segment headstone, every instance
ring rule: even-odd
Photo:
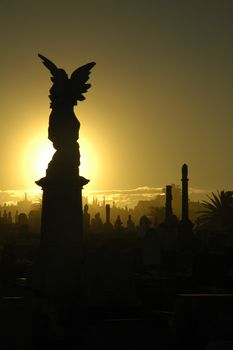
[[[113,225],[111,224],[110,217],[110,213],[111,211],[109,203],[108,205],[107,203],[105,207],[106,211],[106,222],[104,224],[104,232],[108,233],[109,234],[113,232]]]
[[[124,229],[122,225],[123,225],[122,221],[121,220],[119,215],[118,215],[116,220],[114,224],[114,228],[115,232],[119,233],[123,232]]]
[[[132,216],[130,215],[128,215],[127,226],[127,230],[130,232],[135,230],[135,224],[132,219]]]

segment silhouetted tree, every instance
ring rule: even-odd
[[[198,212],[202,215],[198,216],[198,224],[200,228],[208,229],[213,230],[228,230],[233,228],[233,191],[226,191],[222,190],[216,194],[212,192],[211,195],[213,196],[207,196],[209,200],[202,201],[202,205],[204,209]]]

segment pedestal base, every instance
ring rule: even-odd
[[[32,280],[32,286],[43,294],[53,296],[63,296],[78,295],[80,288],[80,274],[82,261],[83,247],[83,231],[82,198],[82,186],[89,181],[79,176],[68,181],[64,182],[52,180],[46,177],[36,182],[43,188],[42,210],[41,233],[41,240],[37,258],[34,264]]]

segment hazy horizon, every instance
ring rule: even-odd
[[[160,194],[165,194],[162,192],[165,187],[151,187],[145,186],[132,189],[104,190],[83,190],[83,197],[88,197],[88,203],[92,203],[93,198],[97,199],[97,200],[101,205],[104,197],[106,204],[112,205],[114,201],[116,206],[123,207],[134,208],[137,203],[141,200],[153,200],[156,196]],[[8,204],[6,205],[15,204],[19,201],[24,200],[26,192],[28,200],[35,202],[39,201],[42,194],[42,190],[28,189],[16,190],[4,190],[0,191],[0,205]],[[200,201],[206,199],[206,196],[212,192],[216,192],[218,190],[213,190],[197,189],[190,187],[189,190],[189,199],[192,201]]]

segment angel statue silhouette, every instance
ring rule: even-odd
[[[88,63],[78,68],[71,74],[70,79],[64,69],[58,68],[54,63],[44,56],[40,54],[38,54],[46,68],[49,70],[52,75],[51,80],[53,84],[51,88],[49,97],[51,101],[50,106],[52,110],[50,115],[48,137],[53,143],[55,149],[57,149],[63,145],[78,139],[78,135],[80,124],[75,115],[73,110],[73,106],[77,105],[77,101],[81,101],[85,100],[85,96],[82,94],[86,93],[91,86],[91,84],[87,83],[91,69],[95,66],[95,62]]]
[[[59,68],[45,56],[38,54],[46,68],[49,70],[52,76],[51,80],[53,84],[49,91],[50,93],[49,97],[51,102],[50,107],[52,110],[49,117],[48,137],[56,150],[46,172],[46,178],[53,179],[57,179],[58,173],[60,179],[75,175],[79,173],[80,157],[78,140],[79,134],[80,123],[73,110],[78,101],[82,101],[85,99],[84,95],[91,86],[88,82],[90,72],[95,64],[95,62],[88,63],[76,69],[69,78],[64,69]],[[35,183],[41,185],[45,182],[40,180]]]
[[[42,60],[45,67],[49,70],[52,75],[51,81],[54,83],[50,91],[51,108],[55,108],[61,105],[68,104],[73,106],[76,105],[78,100],[81,101],[85,99],[84,95],[91,86],[91,84],[87,84],[89,77],[90,71],[96,63],[94,62],[88,63],[76,69],[71,75],[70,80],[64,69],[59,68],[45,56],[38,54],[38,55]]]

